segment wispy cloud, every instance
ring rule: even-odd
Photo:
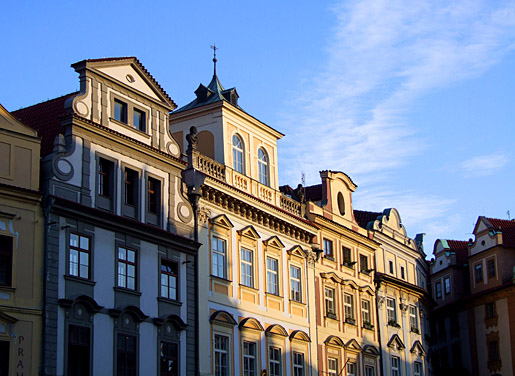
[[[345,1],[333,8],[337,20],[331,40],[326,44],[327,62],[320,72],[310,79],[288,109],[280,127],[288,134],[281,146],[282,179],[297,183],[300,169],[306,171],[308,183],[318,182],[318,171],[324,169],[343,170],[353,176],[383,173],[401,167],[427,147],[425,142],[404,119],[414,101],[432,90],[448,86],[479,75],[515,48],[515,3],[511,1],[468,0],[450,1],[365,0],[361,1]]]
[[[466,160],[461,163],[461,167],[464,177],[468,178],[472,177],[487,176],[491,175],[497,172],[505,166],[509,162],[509,158],[505,154],[501,152],[502,153],[496,153],[485,155],[476,156],[472,158]]]

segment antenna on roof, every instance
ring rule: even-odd
[[[216,50],[218,49],[215,44],[214,44],[210,46],[211,50],[212,48],[214,52],[214,56],[212,62],[213,60],[214,66],[214,76],[216,76],[216,65],[217,61],[216,54]]]
[[[301,173],[301,182],[303,186],[304,188],[306,184],[305,183],[305,174],[302,170]]]
[[[509,220],[511,220],[510,214],[510,210],[507,211],[508,219]]]

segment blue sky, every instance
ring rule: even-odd
[[[212,76],[212,43],[218,46],[218,74],[225,87],[236,86],[240,95],[240,105],[248,112],[287,135],[279,143],[280,183],[297,186],[304,171],[307,184],[319,184],[319,170],[329,169],[347,172],[358,186],[354,199],[354,208],[379,212],[388,207],[397,207],[410,236],[426,232],[426,253],[431,254],[435,238],[469,239],[478,215],[502,218],[515,217],[514,131],[515,109],[515,2],[479,0],[435,1],[367,0],[338,2],[278,1],[245,2],[241,1],[155,2],[149,5],[134,1],[114,2],[10,2],[4,5],[0,30],[3,36],[3,57],[0,61],[0,102],[10,111],[71,92],[78,88],[77,75],[69,65],[82,59],[115,56],[137,56],[179,106],[189,103],[199,82],[207,84]]]

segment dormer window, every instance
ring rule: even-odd
[[[261,147],[258,151],[258,162],[259,178],[259,182],[263,184],[268,186],[269,184],[268,162],[268,158],[266,153]]]
[[[119,100],[115,100],[114,103],[114,116],[115,120],[127,124],[127,103],[123,102]]]
[[[234,170],[242,174],[244,174],[244,148],[243,143],[240,137],[234,134],[233,139],[233,166]]]

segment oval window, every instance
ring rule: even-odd
[[[338,201],[338,207],[339,211],[342,216],[345,215],[345,203],[344,198],[341,192],[339,192],[338,195],[337,199]]]

